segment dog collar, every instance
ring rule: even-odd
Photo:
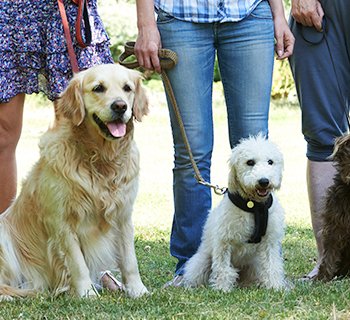
[[[263,203],[245,199],[237,193],[231,193],[227,191],[228,196],[232,203],[242,210],[249,212],[254,214],[254,219],[255,225],[254,232],[252,236],[248,241],[248,243],[260,243],[261,239],[266,233],[267,226],[268,220],[268,209],[272,206],[273,198],[271,194],[269,196],[267,200]]]

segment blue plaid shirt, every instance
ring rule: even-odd
[[[156,9],[160,9],[173,16],[178,19],[188,21],[199,23],[226,22],[232,22],[241,20],[251,13],[254,9],[262,0],[154,0]]]

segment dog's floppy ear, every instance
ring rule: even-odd
[[[228,161],[229,166],[229,170],[228,187],[229,191],[232,191],[237,189],[237,174],[236,170],[239,154],[240,153],[239,146],[236,146],[232,149],[231,154],[231,155]]]
[[[57,101],[56,108],[58,118],[62,114],[66,118],[71,119],[74,125],[79,126],[82,122],[85,116],[85,110],[84,103],[82,95],[82,80],[80,76],[75,76],[69,83],[67,87],[63,92],[60,97]]]
[[[336,138],[335,143],[334,149],[332,154],[329,158],[336,161],[340,161],[344,154],[347,158],[350,153],[350,135],[348,134]]]
[[[350,184],[350,156],[349,158],[350,150],[350,135],[348,134],[343,135],[343,136],[336,138],[335,143],[334,150],[331,156],[329,158],[334,161],[333,162],[338,171],[343,182],[347,184]]]
[[[142,85],[142,79],[141,75],[138,71],[130,70],[134,73],[133,75],[135,86],[135,93],[133,105],[133,114],[135,118],[137,121],[141,121],[143,116],[148,114],[149,110],[148,105],[149,107],[149,103],[147,95],[145,90]]]

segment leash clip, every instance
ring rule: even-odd
[[[222,195],[226,193],[227,189],[226,187],[220,187],[217,185],[213,185],[206,181],[202,180],[198,180],[198,183],[205,186],[212,188],[215,194],[220,195]]]

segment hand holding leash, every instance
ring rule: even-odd
[[[134,49],[135,43],[135,42],[130,41],[125,44],[124,48],[124,52],[119,56],[118,62],[122,65],[128,68],[133,69],[138,68],[139,66],[137,59],[134,61],[124,61],[128,58],[135,55]],[[159,53],[158,53],[160,60],[160,62],[162,69],[166,70],[171,69],[176,65],[178,60],[177,55],[174,51],[167,49],[159,49]]]

